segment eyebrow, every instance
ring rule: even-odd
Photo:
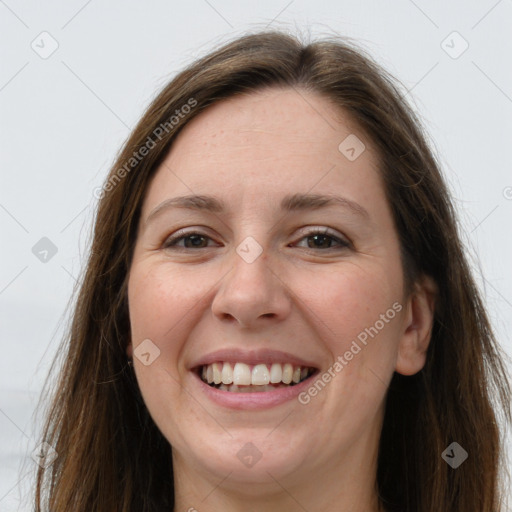
[[[347,209],[353,213],[366,219],[370,217],[368,211],[358,203],[343,197],[335,195],[330,195],[308,194],[297,193],[283,197],[281,204],[281,210],[288,212],[313,210],[334,205],[338,205]],[[160,213],[171,208],[187,209],[217,213],[223,213],[227,209],[223,201],[213,196],[205,195],[186,195],[167,199],[153,209],[145,220],[146,224]]]

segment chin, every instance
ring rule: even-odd
[[[268,486],[275,487],[275,480],[281,481],[300,471],[304,468],[308,458],[307,449],[299,452],[294,448],[299,444],[303,446],[303,444],[280,438],[270,439],[268,434],[272,430],[266,429],[261,432],[248,434],[247,430],[240,431],[222,443],[212,439],[207,459],[196,453],[191,456],[196,460],[194,466],[207,475],[218,475],[219,479],[229,476],[226,480],[234,484],[252,484],[242,490],[247,494],[262,492],[260,486]],[[254,484],[260,484],[259,491],[253,487]]]

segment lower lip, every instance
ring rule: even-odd
[[[203,381],[196,372],[192,371],[193,379],[198,385],[200,391],[217,404],[231,409],[246,410],[254,410],[271,408],[292,400],[296,399],[299,394],[310,386],[311,380],[317,372],[314,373],[305,380],[293,386],[285,388],[279,388],[273,391],[259,392],[235,392],[223,391],[208,385]]]

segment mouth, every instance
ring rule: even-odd
[[[274,392],[280,389],[293,387],[307,380],[317,373],[318,369],[312,367],[295,365],[291,363],[263,363],[252,365],[241,362],[225,361],[217,361],[212,363],[201,365],[195,368],[195,372],[204,383],[215,389],[229,393],[251,393]]]

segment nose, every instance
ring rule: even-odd
[[[289,314],[291,307],[290,293],[284,281],[271,266],[270,259],[265,251],[252,262],[245,261],[237,252],[233,251],[233,267],[223,278],[212,304],[212,311],[217,318],[224,322],[238,323],[240,327],[251,329],[260,327],[284,320]]]

